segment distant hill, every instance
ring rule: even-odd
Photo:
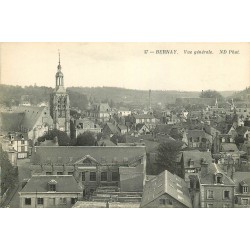
[[[250,92],[250,87],[247,87],[247,88],[241,91],[236,92],[232,93],[233,94],[229,96],[230,100],[232,98],[236,101],[240,101],[249,100]]]
[[[104,101],[112,100],[116,103],[122,103],[126,104],[130,103],[147,104],[149,103],[149,90],[140,90],[111,87],[70,87],[69,90],[73,91],[87,95],[89,99],[97,102]],[[171,91],[151,90],[151,103],[157,103],[161,102],[162,104],[167,103],[174,103],[176,98],[181,97],[199,97],[200,92],[177,91]]]
[[[128,104],[133,105],[139,105],[144,106],[149,104],[149,90],[143,90],[129,89],[114,87],[70,87],[66,89],[69,94],[72,107],[78,107],[82,109],[86,108],[88,104],[88,101],[93,102],[106,102],[111,103],[113,102],[119,105],[124,105]],[[19,86],[0,85],[0,104],[4,104],[8,106],[14,105],[18,105],[21,101],[22,96],[27,96],[32,105],[36,105],[42,102],[48,102],[50,94],[53,90],[53,89],[49,87],[27,86],[23,87]],[[151,101],[152,105],[158,103],[166,104],[175,103],[176,98],[184,97],[188,97],[192,98],[200,96],[200,92],[195,91],[151,90]],[[250,89],[238,93],[234,93],[231,91],[225,91],[219,92],[226,98],[232,96],[240,96],[246,91],[250,92]]]

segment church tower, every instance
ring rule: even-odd
[[[57,67],[57,72],[55,76],[56,80],[56,84],[55,88],[50,97],[50,113],[53,120],[53,123],[54,129],[57,129],[61,131],[65,131],[70,137],[70,106],[69,97],[64,86],[64,77],[62,72],[61,71],[62,68],[60,62],[60,52],[59,54],[59,63]]]

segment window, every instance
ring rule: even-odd
[[[96,181],[96,172],[90,172],[90,181]]]
[[[46,172],[46,175],[52,175],[52,172]]]
[[[56,191],[56,185],[54,184],[49,184],[49,191]]]
[[[214,194],[213,190],[207,190],[207,199],[213,199],[214,198],[213,195]]]
[[[57,175],[63,175],[63,172],[57,172]]]
[[[166,204],[166,200],[164,199],[160,199],[159,201],[161,205],[165,205]]]
[[[21,140],[21,144],[25,144],[25,141],[23,140]]]
[[[72,205],[76,203],[77,202],[77,198],[71,198],[71,203]]]
[[[217,184],[222,184],[222,177],[221,176],[217,176],[216,178]]]
[[[230,206],[227,202],[227,204],[225,204],[224,203],[223,208],[230,208]]]
[[[85,181],[85,172],[82,172],[82,181]]]
[[[67,199],[65,198],[60,198],[60,200],[59,200],[61,205],[63,205],[67,204]]]
[[[112,181],[119,181],[119,173],[117,172],[112,172]]]
[[[107,181],[107,172],[101,172],[101,181]]]
[[[43,205],[44,203],[44,199],[42,198],[37,198],[37,204],[39,205]]]
[[[242,198],[241,201],[242,205],[248,205],[248,199],[246,198]]]
[[[242,187],[243,189],[243,193],[247,193],[248,191],[248,186],[244,186]]]
[[[25,146],[21,146],[21,152],[25,152]]]
[[[224,199],[230,199],[230,191],[224,191]]]
[[[207,206],[207,208],[213,208],[213,204],[212,203],[208,203]]]
[[[25,205],[31,205],[31,198],[25,198]]]

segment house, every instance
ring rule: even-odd
[[[185,176],[185,180],[187,180],[190,175],[198,175],[200,172],[202,163],[205,162],[211,164],[213,161],[212,157],[211,152],[207,152],[196,150],[188,150],[190,151],[185,151],[181,152],[180,161],[181,168],[183,172],[183,176]]]
[[[127,116],[131,115],[131,111],[127,108],[123,107],[121,107],[119,108],[117,114],[118,112],[118,116]]]
[[[82,118],[74,120],[74,129],[73,127],[74,132],[74,136],[75,138],[79,135],[87,131],[92,132],[94,134],[96,134],[101,133],[102,129],[101,128],[98,124],[91,120],[87,118]]]
[[[8,136],[0,135],[0,149],[2,148],[3,151],[7,152],[8,158],[10,162],[13,166],[17,166],[17,151],[14,149],[13,148],[11,144],[10,143]]]
[[[96,121],[101,122],[108,122],[111,117],[111,111],[112,111],[108,103],[101,103],[99,104],[94,104],[85,112],[87,116],[87,117],[94,118]]]
[[[28,135],[25,133],[9,133],[7,137],[9,142],[10,147],[17,152],[17,158],[20,159],[27,158],[29,155],[29,150]]]
[[[250,206],[250,172],[235,172],[233,176],[233,181],[234,181],[236,186],[235,189],[235,203],[234,207],[239,208],[249,208]]]
[[[211,150],[212,144],[212,136],[208,134],[203,130],[200,130],[196,129],[194,130],[189,130],[187,131],[188,145],[189,148],[198,148],[202,150]]]
[[[140,207],[143,208],[192,208],[192,203],[190,197],[188,188],[186,182],[181,178],[177,176],[170,173],[170,172],[166,170],[150,180],[146,182],[143,192],[142,200]]]
[[[142,124],[136,124],[136,128],[135,128],[138,133],[138,134],[143,135],[141,134],[146,134],[150,133],[150,131],[149,127],[145,124],[144,123]]]
[[[39,175],[35,176],[35,175],[29,179],[27,183],[22,189],[19,193],[20,201],[20,207],[23,208],[68,208],[73,206],[77,201],[82,199],[82,193],[83,191],[81,186],[77,182],[73,176],[69,175]]]
[[[7,132],[18,132],[27,133],[28,139],[35,143],[39,137],[43,136],[46,133],[53,128],[53,121],[50,115],[47,107],[23,106],[19,106],[12,112],[0,113],[0,130]]]
[[[145,146],[140,146],[136,147],[130,146],[107,146],[103,147],[97,146],[86,147],[82,146],[74,147],[75,146],[44,147],[37,146],[33,148],[31,158],[31,167],[32,175],[61,175],[66,174],[73,175],[77,181],[83,184],[86,196],[92,193],[100,186],[114,186],[119,187],[121,192],[142,192],[146,177],[146,151]]]
[[[249,139],[247,138],[250,137],[250,127],[244,126],[240,126],[236,128],[236,131],[237,135],[243,138],[245,139],[243,140],[245,140]]]
[[[103,135],[106,136],[112,137],[115,133],[116,134],[120,135],[121,133],[121,132],[118,127],[118,126],[112,123],[108,122],[104,125],[104,126],[102,130]]]
[[[206,162],[201,165],[201,170],[199,179],[200,181],[200,204],[202,208],[230,208],[234,207],[234,192],[235,184],[232,179],[225,174],[218,164],[214,163],[206,163]]]
[[[131,119],[134,124],[143,124],[141,123],[147,124],[150,129],[153,128],[155,128],[156,124],[158,121],[153,115],[149,114],[141,114],[135,115],[135,114],[131,116]]]

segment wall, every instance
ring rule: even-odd
[[[71,204],[71,198],[76,198],[80,199],[81,195],[80,193],[70,193],[72,194],[64,193],[58,193],[54,192],[56,193],[41,193],[43,194],[37,193],[39,194],[33,193],[31,194],[19,193],[20,197],[20,207],[23,208],[45,208],[62,207],[69,208],[73,206],[75,204]],[[44,204],[42,205],[38,205],[36,201],[37,198],[44,198]],[[25,198],[31,198],[31,205],[25,205]],[[60,204],[60,198],[66,198],[66,204]],[[50,204],[50,198],[55,198],[55,204],[54,206],[51,202]]]
[[[234,186],[228,186],[217,184],[219,185],[202,185],[202,183],[200,187],[201,207],[204,208],[208,207],[208,204],[213,204],[213,207],[216,208],[223,208],[225,204],[229,204],[229,207],[234,207]],[[207,196],[207,190],[211,190],[214,192],[213,199],[208,199]],[[224,199],[223,196],[224,191],[226,191],[226,190],[230,191],[230,199]]]

